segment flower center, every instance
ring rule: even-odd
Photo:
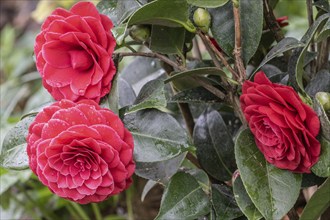
[[[89,162],[81,158],[77,158],[74,164],[75,167],[82,171],[83,171],[87,170],[91,168],[91,166]]]
[[[84,50],[72,50],[68,52],[70,55],[71,60],[71,64],[73,68],[73,69],[80,70],[85,70],[89,69],[92,65],[93,64],[93,60],[90,54],[89,54]]]

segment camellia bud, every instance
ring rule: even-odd
[[[211,17],[208,11],[202,8],[197,8],[199,9],[196,9],[193,15],[193,21],[197,27],[199,27],[202,32],[207,33],[210,26],[211,21]]]
[[[324,92],[318,92],[316,96],[316,97],[322,106],[323,106],[324,110],[330,110],[330,93]]]
[[[151,30],[150,32],[150,27],[145,25],[133,25],[129,30],[129,34],[132,38],[134,40],[140,42],[146,42],[150,36]]]

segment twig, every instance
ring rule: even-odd
[[[325,39],[321,42],[319,43],[318,48],[318,54],[317,61],[316,70],[315,74],[322,69],[329,69],[330,67],[330,63],[329,65],[328,61],[330,46],[330,38],[326,38],[328,39]]]
[[[233,7],[234,20],[235,28],[235,44],[234,51],[235,59],[235,63],[239,76],[238,80],[240,83],[244,81],[246,78],[246,74],[242,58],[241,37],[241,29],[239,8],[239,4],[235,3]]]
[[[313,22],[314,24],[313,14],[312,1],[310,0],[306,0],[307,10],[308,17],[309,27],[312,26]],[[315,46],[313,38],[312,39],[310,45],[311,51],[314,52],[315,52]]]
[[[211,57],[212,61],[213,61],[214,65],[220,69],[222,69],[222,67],[214,52],[211,47],[211,43],[209,42],[208,41],[204,34],[199,30],[197,32],[199,36],[202,40],[208,52]]]
[[[217,88],[210,84],[209,83],[209,82],[205,80],[201,77],[193,76],[192,79],[196,82],[202,86],[210,92],[215,95],[221,99],[225,99],[226,95]]]
[[[193,136],[193,132],[195,124],[194,121],[192,114],[189,107],[188,103],[178,103],[179,105],[179,107],[184,118],[186,123],[187,129],[191,137]]]
[[[240,102],[239,97],[232,92],[230,92],[229,95],[230,100],[234,110],[242,123],[243,127],[246,128],[248,124],[243,113],[242,109],[240,105]]]
[[[221,61],[224,65],[233,75],[236,79],[238,79],[238,75],[232,67],[230,66],[225,57],[212,43],[207,35],[206,36],[200,31],[198,31],[198,34],[202,40],[208,50],[209,47],[210,51],[209,49],[208,51],[212,59],[212,55],[210,54],[215,54]]]
[[[194,37],[193,42],[193,47],[192,51],[194,58],[198,59],[200,62],[202,59],[202,55],[200,50],[198,41],[196,37]]]
[[[268,2],[268,0],[264,0],[263,9],[264,13],[264,17],[267,25],[270,30],[274,35],[276,41],[279,42],[284,38],[284,35],[281,29],[281,28],[276,20],[276,18],[273,12],[273,10],[270,6]]]
[[[171,60],[165,56],[157,53],[153,53],[149,52],[148,53],[144,52],[121,52],[117,53],[114,53],[114,55],[117,55],[121,57],[130,56],[142,56],[146,57],[157,58],[168,64],[173,67],[181,71],[186,71],[186,68],[183,67],[179,65],[175,62]]]
[[[313,13],[313,9],[312,0],[306,0],[307,12],[309,27],[311,27],[312,26],[314,22]],[[316,70],[317,68],[315,59],[313,59],[310,64],[311,71],[314,75],[316,74]],[[311,52],[315,52],[315,44],[313,36],[310,43],[310,48]]]

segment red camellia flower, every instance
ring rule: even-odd
[[[63,100],[44,108],[36,117],[34,121],[29,128],[29,133],[27,137],[27,151],[29,158],[29,164],[31,169],[46,186],[53,192],[61,197],[83,204],[94,202],[99,202],[128,188],[132,181],[131,177],[134,171],[135,167],[133,160],[133,139],[131,134],[124,126],[119,117],[109,110],[100,108],[97,103],[91,100],[83,100],[76,103],[68,100]]]
[[[42,77],[43,85],[51,94],[55,100],[68,99],[74,101],[85,99],[91,99],[97,102],[110,91],[111,83],[116,71],[112,58],[112,54],[116,45],[115,40],[110,31],[113,25],[110,19],[106,15],[99,14],[95,6],[89,2],[79,2],[72,7],[70,11],[65,10],[61,8],[56,9],[45,21],[41,29],[41,33],[37,36],[34,49],[36,57],[36,66]]]
[[[318,160],[320,152],[320,142],[315,138],[319,132],[320,128],[320,122],[315,112],[307,105],[303,103],[295,91],[290,87],[270,82],[263,72],[258,72],[254,78],[254,82],[249,81],[245,81],[242,88],[243,92],[240,98],[241,106],[250,128],[255,137],[256,144],[265,157],[267,161],[279,168],[301,173],[310,173],[310,169]]]

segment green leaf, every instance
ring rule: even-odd
[[[197,149],[197,157],[205,171],[215,178],[222,181],[230,180],[233,172],[236,170],[236,166],[234,156],[234,144],[231,136],[227,129],[226,125],[221,116],[217,111],[211,108],[207,108],[198,119],[195,126],[193,136],[195,145]]]
[[[201,169],[197,169],[197,168],[195,169],[191,169],[184,171],[187,173],[188,173],[193,176],[202,187],[203,191],[209,194],[210,190],[210,180],[206,172],[205,172]]]
[[[163,82],[167,83],[179,79],[190,76],[203,75],[218,75],[223,77],[228,78],[228,77],[225,72],[224,72],[218,68],[214,67],[206,67],[204,68],[198,68],[182,72],[180,72],[170,76],[170,77]]]
[[[165,108],[167,104],[167,101],[165,95],[164,82],[161,80],[152,80],[145,84],[142,88],[133,105],[129,107],[126,113],[132,113],[140,110],[152,108],[160,109],[161,110]]]
[[[156,25],[153,25],[152,28],[151,34],[150,49],[151,51],[166,54],[182,54],[184,42],[185,42],[185,34],[186,30],[184,28],[180,27],[168,27]]]
[[[322,10],[329,13],[329,7],[330,9],[329,4],[329,0],[319,0],[315,2],[314,1],[313,5]]]
[[[113,111],[115,114],[119,114],[119,99],[118,82],[118,78],[119,74],[116,74],[112,82],[112,87],[107,99],[108,99],[109,109]]]
[[[175,174],[178,170],[184,159],[186,155],[186,152],[185,152],[173,158],[166,160],[154,162],[136,162],[136,167],[135,174],[146,179],[152,180],[166,184],[169,180],[173,174]]]
[[[295,48],[304,47],[305,45],[297,40],[297,39],[290,37],[288,37],[283,39],[272,48],[268,53],[260,64],[255,70],[254,73],[248,78],[252,78],[253,75],[264,65],[274,58],[280,55],[281,55],[285,52],[291,50]]]
[[[117,26],[112,29],[111,31],[113,35],[116,40],[117,45],[122,45],[122,43],[123,43],[126,36],[126,24],[121,24]]]
[[[145,57],[136,57],[129,64],[124,67],[120,74],[120,77],[124,79],[127,83],[131,85],[136,95],[137,94],[138,94],[143,86],[149,81],[155,79],[156,79],[164,75],[165,75],[164,70],[161,69],[161,67],[160,63],[157,59]]]
[[[316,176],[313,172],[308,174],[306,173],[303,174],[301,187],[304,188],[313,186],[318,185],[318,186],[322,184],[326,179],[327,178],[323,178],[318,176]]]
[[[233,186],[233,190],[235,197],[237,203],[241,210],[244,214],[249,220],[258,220],[262,218],[263,217],[259,211],[255,206],[251,200],[249,196],[246,191],[242,181],[240,177],[238,176],[234,182]]]
[[[189,15],[188,10],[189,6],[186,1],[175,1],[161,0],[157,0],[143,6],[132,15],[128,22],[128,26],[135,24],[151,24],[172,27],[182,27],[182,26],[191,32],[195,32],[195,28],[192,23],[189,19]]]
[[[188,140],[188,135],[178,122],[170,115],[154,109],[149,110],[144,110],[125,116],[124,121],[126,127],[130,130],[134,137],[134,142],[135,146],[134,151],[134,158],[136,162],[154,162],[167,160],[175,157],[179,155],[189,147]]]
[[[327,19],[329,19],[329,14],[324,14],[316,19],[312,26],[310,27],[306,33],[302,38],[300,42],[304,44],[305,46],[301,48],[296,48],[293,52],[291,57],[289,61],[288,69],[289,75],[289,79],[293,85],[297,89],[299,88],[303,93],[304,89],[303,80],[304,68],[304,60],[308,47],[310,43],[314,37],[315,33],[323,26]]]
[[[198,88],[189,89],[178,93],[172,97],[170,98],[169,102],[186,103],[214,103],[219,102],[222,100],[220,99],[212,93],[209,92],[209,91],[202,87],[196,87]]]
[[[165,188],[163,196],[161,202],[160,210],[155,220],[182,219],[188,220],[197,218],[205,215],[210,212],[210,202],[208,196],[204,192],[194,177],[189,174],[183,172],[179,172],[171,178],[169,184]]]
[[[229,1],[227,0],[186,0],[189,4],[200,7],[211,8],[219,7],[226,3],[227,2]]]
[[[329,37],[330,35],[330,21],[329,19],[323,27],[319,34],[318,34],[316,38],[316,42],[319,42]]]
[[[321,128],[322,133],[325,138],[329,141],[330,141],[330,121],[321,103],[319,102],[318,97],[318,93],[316,93],[315,98],[313,101],[313,108],[317,114],[320,120]]]
[[[122,107],[131,105],[135,102],[136,98],[136,95],[131,85],[124,79],[119,75],[118,81],[117,84],[118,82],[119,107],[122,108]]]
[[[256,0],[252,1],[248,0],[239,0],[240,4],[239,9],[241,24],[242,57],[245,64],[247,64],[257,50],[261,38],[263,26],[263,5],[262,0]],[[228,55],[232,57],[233,56],[234,44],[235,33],[234,28],[234,23],[233,8],[232,1],[228,1],[226,4],[221,7],[209,10],[212,17],[212,23],[211,30],[213,35],[220,46],[226,53]]]
[[[28,160],[28,156],[26,150],[27,143],[26,142],[26,138],[28,134],[28,128],[33,121],[34,121],[35,115],[31,115],[26,117],[17,123],[14,127],[9,130],[4,139],[1,151],[0,160],[0,166],[9,169],[18,170],[27,169],[29,166]]]
[[[135,0],[124,0],[126,1],[118,0],[101,0],[96,6],[99,12],[106,15],[111,19],[115,26],[117,26],[124,22],[124,21],[128,19],[128,17],[138,9],[141,7],[137,1]],[[148,2],[147,1],[147,0],[139,0],[139,2],[144,3]]]
[[[322,136],[321,139],[320,144],[321,142],[321,153],[319,159],[319,161],[311,168],[312,172],[321,177],[329,177],[330,175],[330,143],[327,139]]]
[[[212,202],[216,217],[215,219],[224,220],[229,220],[237,218],[243,215],[243,214],[237,205],[236,201],[235,201],[233,193],[231,188],[225,185],[212,184]]]
[[[252,133],[247,129],[239,133],[235,146],[235,155],[237,164],[243,183],[248,194],[255,205],[265,218],[266,219],[281,219],[294,205],[299,195],[302,177],[302,174],[295,174],[290,171],[279,169],[268,163],[256,145]]]
[[[328,178],[313,195],[306,205],[300,218],[300,220],[317,220],[321,215],[330,205],[330,178]]]

